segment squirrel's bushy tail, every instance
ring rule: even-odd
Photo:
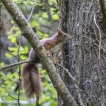
[[[23,63],[23,68],[21,73],[22,77],[22,85],[25,91],[25,94],[28,99],[30,99],[34,97],[35,95],[36,97],[36,106],[38,106],[39,98],[41,90],[41,80],[39,72],[38,67],[36,63],[25,63],[24,65]]]

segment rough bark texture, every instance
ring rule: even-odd
[[[53,63],[49,57],[47,57],[47,55],[46,51],[43,46],[42,46],[40,42],[36,36],[34,32],[31,28],[23,15],[17,7],[12,1],[13,0],[1,0],[1,1],[4,5],[15,21],[19,27],[22,32],[24,37],[28,40],[31,45],[36,52],[42,63],[45,67],[45,68],[47,71],[47,72],[49,75],[54,86],[61,96],[61,97],[63,100],[67,105],[68,106],[77,106],[76,101],[75,103],[74,99],[67,89],[60,77],[56,70],[56,69]]]
[[[106,28],[103,22],[104,22],[100,9],[99,1],[97,0],[58,0],[58,2],[60,13],[60,26],[62,30],[68,33],[72,36],[72,40],[69,42],[63,45],[63,57],[62,55],[63,63],[61,63],[65,66],[74,77],[77,81],[77,85],[79,86],[79,88],[82,100],[85,105],[86,106],[106,106]],[[67,73],[63,70],[60,71],[61,76],[67,87],[71,93],[75,98],[75,99],[79,106],[80,106],[78,96],[74,85]],[[62,102],[60,95],[58,98],[58,106],[67,106],[66,104]]]

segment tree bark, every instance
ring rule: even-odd
[[[106,28],[103,22],[104,22],[103,17],[100,10],[100,5],[98,0],[58,0],[58,2],[60,13],[60,26],[62,30],[68,33],[72,36],[72,40],[69,42],[63,45],[62,58],[64,67],[66,67],[76,80],[80,91],[82,101],[85,106],[106,106]],[[75,85],[67,73],[63,70],[59,71],[62,78],[65,84],[69,90],[70,92],[74,97],[78,105],[79,106],[81,106],[80,101],[78,95],[76,91]],[[66,105],[62,100],[60,96],[58,98],[58,106],[66,106]]]
[[[1,0],[1,1],[5,7],[11,15],[19,27],[22,32],[22,34],[28,41],[36,52],[42,63],[44,65],[47,72],[50,77],[51,80],[58,93],[59,93],[62,99],[67,105],[68,106],[77,106],[77,105],[72,95],[71,95],[61,79],[58,73],[57,72],[55,67],[52,61],[48,56],[47,58],[47,54],[46,51],[42,45],[39,40],[36,36],[34,32],[30,26],[29,25],[27,21],[21,12],[17,7],[12,1],[13,0]]]

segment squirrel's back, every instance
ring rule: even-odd
[[[27,63],[23,64],[21,75],[22,75],[22,84],[25,91],[25,94],[28,99],[29,97],[29,99],[34,97],[35,95],[36,97],[36,106],[38,106],[38,103],[41,90],[41,80],[39,72],[37,63],[41,62],[40,61],[37,55],[33,49],[32,48],[29,54],[28,60],[33,60],[35,61],[31,63]],[[52,37],[41,40],[40,41],[47,51],[51,52],[53,56],[52,55],[53,61],[56,64],[58,56],[58,54],[60,50],[62,43],[69,40],[71,37],[66,33],[65,33],[59,29]]]

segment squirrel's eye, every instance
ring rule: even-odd
[[[66,35],[63,35],[63,37],[66,37]]]

